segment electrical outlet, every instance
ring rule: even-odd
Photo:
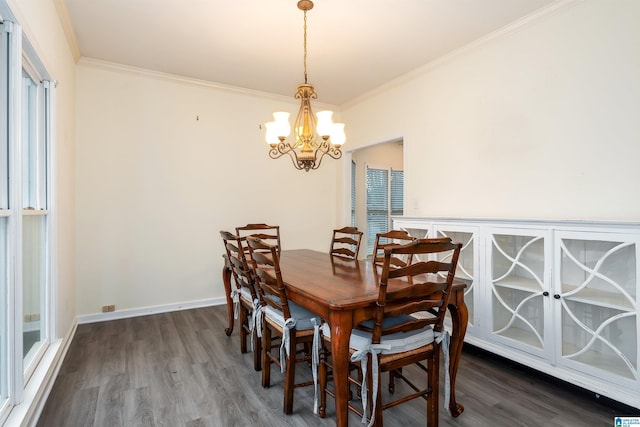
[[[109,307],[110,306],[106,305],[102,307],[102,312],[107,312],[109,311]]]
[[[108,307],[110,312],[116,311],[115,310],[115,305],[109,305]]]

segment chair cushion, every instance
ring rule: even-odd
[[[288,303],[292,319],[295,319],[296,323],[295,330],[308,330],[313,329],[314,326],[311,319],[315,319],[318,326],[322,322],[320,317],[293,302],[289,301]],[[284,327],[285,320],[282,312],[270,306],[265,306],[265,316],[277,323],[279,326]]]
[[[395,354],[413,350],[433,342],[434,340],[434,332],[430,325],[423,328],[407,332],[399,332],[392,334],[382,336],[380,344],[391,347],[388,349],[381,349],[380,354]],[[354,350],[362,350],[367,348],[371,345],[372,337],[372,333],[355,329],[351,332],[350,343],[350,348]],[[329,325],[325,323],[322,328],[322,334],[330,338],[330,330]]]
[[[250,303],[252,302],[252,297],[251,293],[249,289],[243,286],[240,289],[240,297],[244,299]]]
[[[415,318],[411,316],[405,315],[399,315],[401,316],[396,316],[385,318],[383,320],[383,329],[387,329],[398,325],[404,323],[410,322],[415,320]],[[374,326],[374,322],[372,318],[359,324],[365,328],[373,330]]]

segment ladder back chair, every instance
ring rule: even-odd
[[[363,232],[359,231],[356,227],[344,227],[340,229],[334,229],[330,250],[331,255],[337,256],[350,259],[357,259]]]
[[[266,224],[264,223],[251,223],[244,226],[236,227],[236,234],[241,237],[246,237],[250,236],[258,238],[268,244],[277,246],[278,254],[281,250],[280,227]],[[248,248],[244,248],[248,251]]]
[[[259,294],[262,304],[262,387],[270,387],[271,364],[276,364],[284,375],[284,395],[283,410],[286,415],[292,413],[293,408],[294,388],[311,385],[316,385],[320,340],[319,328],[322,320],[317,316],[293,302],[288,301],[279,262],[279,253],[276,246],[268,244],[256,237],[247,237],[251,264],[256,276]],[[304,361],[311,362],[314,370],[314,380],[295,384],[296,365]],[[298,353],[298,343],[304,347],[304,351]],[[317,397],[314,401],[314,412],[316,412]],[[279,338],[280,344],[274,343],[274,338]]]
[[[425,399],[427,403],[426,423],[428,427],[438,427],[439,375],[440,349],[443,351],[445,363],[445,407],[448,407],[448,361],[449,339],[443,324],[462,244],[452,243],[450,238],[434,239],[420,239],[405,245],[396,245],[385,248],[377,304],[373,318],[359,325],[352,332],[350,340],[350,351],[352,367],[360,368],[362,374],[355,378],[350,377],[349,381],[361,387],[361,407],[350,404],[349,408],[363,417],[363,422],[367,421],[369,410],[372,414],[368,425],[383,426],[382,411],[418,397]],[[395,378],[403,380],[411,390],[401,398],[394,395],[394,400],[383,404],[379,384],[383,372],[393,372]],[[330,367],[327,357],[327,349],[323,347],[320,364],[320,416],[325,416],[326,394],[334,395],[327,385],[328,371]],[[397,268],[392,268],[392,260],[399,255],[424,255],[428,260]],[[407,378],[402,371],[402,367],[417,363],[427,374],[427,378]],[[436,255],[445,253],[452,253],[447,262],[435,260]],[[323,326],[322,330],[325,341],[330,341],[330,329]],[[409,286],[399,286],[398,280],[405,282]],[[388,287],[389,281],[393,281],[392,286]]]
[[[409,235],[405,230],[392,230],[385,233],[378,233],[376,236],[372,258],[373,263],[378,266],[382,266],[384,261],[384,254],[385,248],[395,245],[402,244],[406,244],[416,240],[413,236]],[[390,259],[390,268],[403,267],[412,263],[413,258],[413,254],[396,254]]]
[[[229,312],[234,314],[229,316],[230,320],[239,318],[240,326],[240,341],[241,353],[247,353],[247,338],[251,339],[251,347],[254,352],[254,369],[258,372],[261,368],[261,342],[256,330],[254,330],[256,309],[260,306],[260,302],[254,278],[245,255],[246,242],[245,238],[237,236],[227,231],[220,231],[226,251],[224,255],[226,266],[230,269],[235,288],[231,290],[231,294],[227,301],[232,301],[232,305],[227,304]],[[227,335],[231,335],[233,324],[227,331]]]

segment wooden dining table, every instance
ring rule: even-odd
[[[335,405],[337,426],[348,426],[348,406],[349,342],[352,329],[359,323],[372,317],[378,296],[378,288],[381,269],[368,260],[346,260],[326,253],[310,250],[301,249],[281,251],[280,264],[288,298],[292,301],[320,316],[329,324],[331,331],[331,347],[333,363],[333,376],[336,398]],[[450,362],[449,374],[450,378],[450,401],[449,408],[452,416],[456,417],[462,413],[465,407],[455,400],[455,381],[468,320],[468,312],[464,300],[465,283],[455,281],[448,307],[451,319]],[[400,279],[391,279],[388,284],[389,292],[410,284]],[[225,285],[230,291],[230,273],[222,271]]]

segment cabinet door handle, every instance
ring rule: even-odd
[[[555,294],[554,297],[556,299],[560,299],[560,295],[559,294]]]
[[[543,294],[544,297],[549,296],[549,292],[548,291],[544,291]]]

